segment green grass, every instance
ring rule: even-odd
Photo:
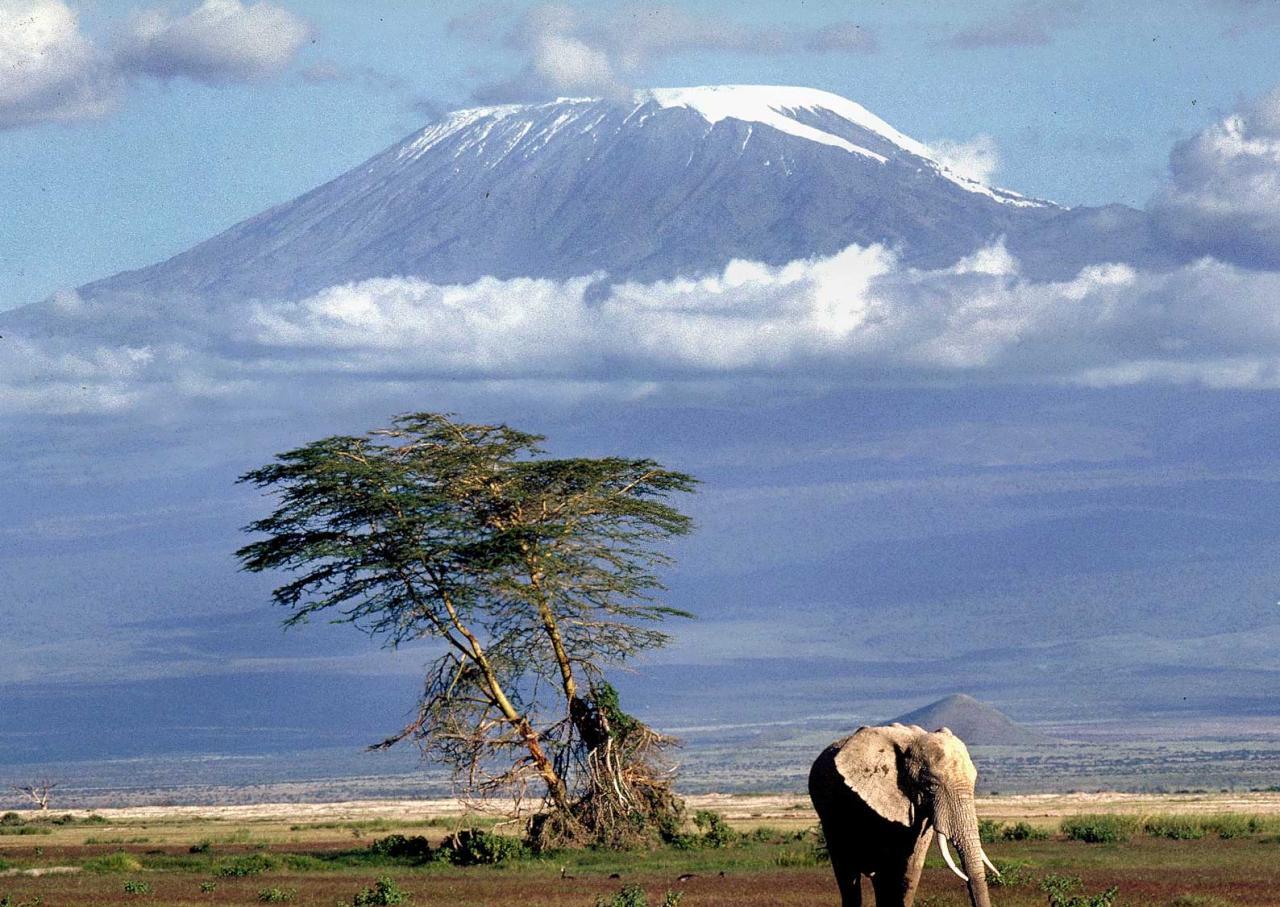
[[[87,872],[100,873],[134,872],[142,868],[141,860],[131,854],[121,851],[112,853],[87,860],[82,865]]]

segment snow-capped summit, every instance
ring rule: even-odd
[[[609,279],[655,279],[717,271],[735,257],[773,263],[833,253],[853,243],[890,245],[909,262],[931,266],[949,264],[1003,235],[1014,253],[1036,268],[1037,237],[1047,231],[1056,238],[1048,268],[1078,267],[1061,240],[1079,230],[1082,214],[967,179],[945,168],[925,144],[909,138],[852,100],[808,88],[728,85],[642,90],[629,99],[568,98],[537,104],[474,108],[450,113],[356,168],[307,194],[258,215],[166,262],[88,285],[83,294],[137,293],[226,298],[298,297],[332,285],[379,276],[419,276],[438,282],[468,282],[484,277],[607,275]],[[1105,219],[1128,237],[1135,229],[1126,209]]]

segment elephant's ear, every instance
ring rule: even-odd
[[[901,786],[899,753],[910,733],[906,727],[899,725],[888,727],[863,727],[848,738],[840,747],[834,760],[837,770],[848,786],[869,806],[886,819],[910,827],[914,817],[914,804]]]

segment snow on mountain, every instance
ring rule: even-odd
[[[926,148],[852,101],[814,89],[760,86],[713,86],[639,91],[630,99],[561,99],[547,103],[477,108],[453,112],[322,187],[249,219],[162,264],[112,277],[83,288],[85,296],[142,294],[167,298],[297,298],[338,284],[378,277],[412,275],[440,283],[467,283],[486,276],[566,278],[600,273],[610,280],[651,280],[714,273],[736,258],[775,264],[833,254],[853,243],[895,248],[909,266],[944,267],[1003,236],[1031,273],[1069,275],[1088,261],[1108,260],[1112,246],[1137,256],[1144,249],[1144,220],[1129,209],[1105,220],[1114,236],[1098,229],[1099,219],[967,179],[939,164]],[[1043,249],[1038,236],[1053,236],[1054,248]]]

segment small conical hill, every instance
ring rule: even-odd
[[[1010,745],[1046,742],[1050,739],[1046,735],[1017,723],[997,709],[966,694],[957,693],[894,718],[889,721],[916,725],[931,730],[946,726],[968,745]]]

